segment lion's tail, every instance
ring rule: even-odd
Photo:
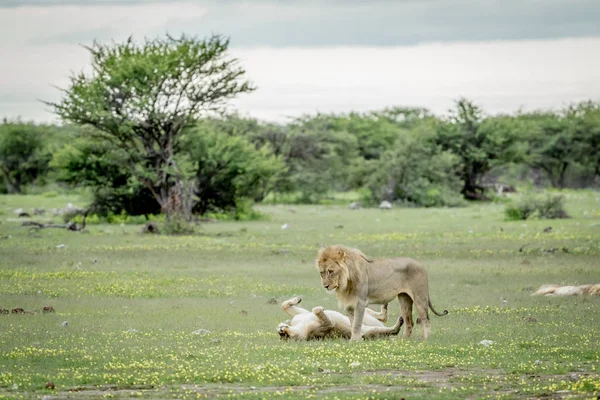
[[[433,313],[437,315],[438,316],[444,316],[448,314],[448,310],[445,310],[441,313],[439,313],[434,309],[430,299],[428,299],[428,303],[429,307]]]

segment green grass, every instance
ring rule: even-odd
[[[70,201],[84,207],[84,199],[78,197],[0,196],[0,308],[21,307],[32,312],[50,304],[57,310],[55,314],[0,315],[0,398],[37,398],[45,396],[92,398],[195,398],[199,397],[266,398],[521,398],[551,396],[593,398],[600,394],[600,297],[556,298],[530,296],[533,290],[546,283],[575,284],[600,283],[600,192],[575,191],[566,193],[566,209],[572,219],[504,222],[504,204],[476,204],[460,209],[372,209],[348,210],[345,205],[315,206],[268,205],[257,208],[270,218],[258,221],[205,223],[194,236],[142,236],[138,225],[92,225],[83,234],[52,229],[29,233],[12,211],[16,208],[63,207]],[[281,342],[274,328],[288,316],[267,301],[275,297],[278,303],[300,293],[307,308],[318,305],[337,310],[335,296],[323,291],[313,262],[319,245],[338,243],[358,247],[371,257],[406,255],[422,260],[429,266],[431,299],[436,308],[451,311],[445,318],[433,317],[431,339],[422,343],[419,325],[409,340],[398,338],[357,343],[338,340],[305,343]],[[391,320],[398,316],[397,304],[390,304]],[[55,382],[55,392],[44,388],[47,381]],[[488,348],[479,344],[484,338],[495,342]],[[199,329],[208,329],[209,335],[192,334]],[[552,225],[552,233],[541,232]]]

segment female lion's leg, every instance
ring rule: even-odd
[[[308,310],[302,308],[297,306],[302,300],[303,299],[299,296],[298,296],[291,299],[284,301],[281,306],[282,310],[292,317],[298,314],[304,313],[308,313]]]
[[[363,337],[366,339],[374,338],[383,336],[396,335],[398,334],[402,325],[404,321],[402,317],[400,316],[397,321],[395,325],[391,327],[379,326],[367,326],[363,325],[362,332]]]
[[[388,319],[388,305],[387,303],[383,305],[382,304],[380,312],[377,312],[369,308],[366,308],[366,312],[378,320],[384,323],[386,323]]]

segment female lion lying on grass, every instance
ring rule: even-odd
[[[293,319],[280,323],[277,329],[281,339],[309,340],[340,336],[349,339],[352,333],[350,321],[348,317],[336,311],[328,310],[324,310],[323,307],[314,307],[311,312],[297,305],[303,300],[299,295],[282,303],[281,308]],[[372,338],[393,335],[397,335],[404,321],[401,316],[393,327],[388,327],[383,324],[388,320],[387,309],[387,304],[384,304],[379,313],[367,308],[363,322],[361,332],[363,338]]]

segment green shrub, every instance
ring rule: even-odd
[[[524,219],[522,210],[515,204],[507,204],[504,211],[505,216],[505,220],[509,221],[524,220],[527,218],[525,217]]]
[[[533,193],[527,193],[519,198],[517,201],[507,204],[505,208],[505,219],[510,221],[513,220],[525,220],[534,215],[534,214],[541,218],[547,219],[560,218],[566,218],[568,217],[563,207],[564,203],[564,197],[561,195],[554,195],[550,194],[542,195],[537,195]]]
[[[107,222],[111,224],[125,224],[127,220],[128,216],[128,215],[125,210],[123,210],[118,214],[116,214],[111,212],[110,211],[106,217]]]
[[[52,190],[51,191],[47,191],[42,193],[42,196],[45,198],[54,198],[58,196],[58,193],[56,191]]]
[[[1,188],[12,194],[22,193],[26,185],[44,183],[49,170],[49,162],[52,152],[49,145],[52,127],[38,126],[32,123],[10,122],[5,119],[0,125],[0,169],[3,183]]]
[[[65,223],[67,223],[74,220],[74,219],[79,216],[83,217],[82,216],[81,212],[77,209],[73,209],[68,211],[61,215],[64,222]]]
[[[126,211],[122,210],[119,214],[110,213],[105,217],[105,221],[110,224],[125,224],[138,225],[143,224],[147,222],[149,218],[143,215],[128,215]]]
[[[132,177],[126,166],[128,162],[128,154],[111,143],[81,137],[54,153],[51,165],[55,171],[55,177],[58,182],[66,183],[73,187],[83,187],[89,190],[93,198],[92,205],[95,213],[105,217],[125,211],[129,215],[140,215],[160,213],[160,206],[149,190],[139,181]]]
[[[532,216],[536,211],[538,207],[538,198],[535,194],[531,193],[527,193],[527,194],[520,196],[519,199],[506,205],[505,210],[505,220],[525,220]]]
[[[188,235],[196,233],[195,225],[187,220],[181,215],[173,215],[167,220],[165,220],[161,227],[160,232],[169,235]]]
[[[376,201],[373,196],[372,190],[366,187],[365,187],[358,189],[359,201],[360,204],[364,206],[371,206],[376,205]]]
[[[205,214],[205,217],[212,219],[223,221],[246,221],[263,220],[268,219],[268,216],[257,211],[253,207],[253,202],[248,199],[239,199],[236,203],[236,209],[225,212],[210,212]]]
[[[245,199],[262,199],[270,192],[278,175],[285,169],[285,165],[281,158],[273,155],[271,150],[267,145],[258,148],[244,137],[232,136],[208,129],[201,124],[189,130],[183,141],[183,146],[188,154],[191,163],[190,170],[195,177],[195,188],[194,193],[197,199],[193,209],[194,213],[200,215],[205,215],[210,212],[217,213],[225,213],[244,214],[245,210],[237,211],[238,206],[247,204]]]
[[[538,207],[537,209],[539,217],[545,219],[568,218],[568,216],[564,208],[564,197],[561,195],[554,195],[548,194],[538,200]]]
[[[120,214],[110,214],[106,216],[99,214],[88,214],[86,221],[86,225],[111,224],[142,225],[149,221],[156,222],[160,222],[164,221],[164,215],[153,215],[151,214],[147,216],[137,215],[127,215],[123,210]],[[79,214],[74,216],[70,216],[65,220],[76,222],[81,225],[83,219],[83,215]]]
[[[102,218],[96,214],[91,214],[86,217],[86,225],[96,225],[100,224],[104,222]],[[70,220],[77,223],[81,225],[83,221],[83,215],[77,215]]]
[[[433,183],[428,180],[420,178],[417,178],[416,180],[407,185],[410,196],[410,201],[418,206],[427,207],[458,207],[466,205],[466,203],[462,196],[456,191],[442,184],[437,183]]]
[[[416,135],[399,137],[394,147],[387,151],[377,163],[375,170],[371,175],[366,186],[371,192],[376,204],[384,200],[399,202],[425,207],[453,207],[465,205],[460,190],[461,186],[459,173],[460,163],[458,158],[450,152],[441,151],[427,141],[427,135],[418,136]]]

